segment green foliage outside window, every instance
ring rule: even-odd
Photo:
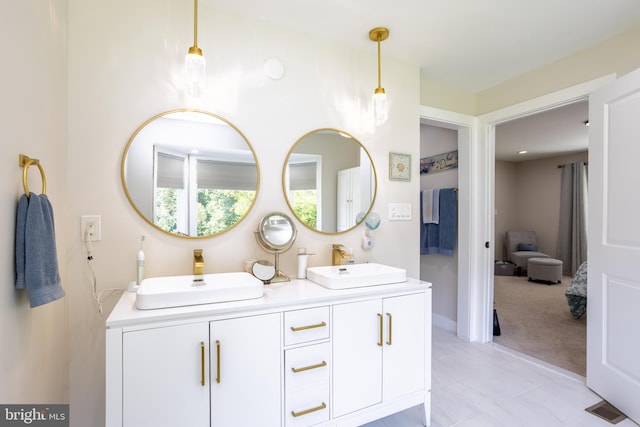
[[[247,212],[255,196],[255,191],[208,189],[199,189],[197,195],[197,236],[204,236],[219,233],[236,224],[241,217]],[[179,230],[177,222],[178,212],[178,191],[183,191],[170,188],[158,188],[156,195],[156,212],[155,225],[171,233],[179,232],[188,234],[188,230]]]
[[[200,189],[198,192],[198,214],[197,235],[201,236],[219,233],[236,224],[241,217],[247,212],[255,196],[255,191],[230,190],[208,189]]]
[[[158,227],[171,233],[177,232],[177,193],[179,190],[172,188],[158,188],[156,194],[155,202],[156,204],[155,208],[156,212],[155,213],[156,217],[154,222]]]
[[[293,209],[296,216],[305,224],[311,228],[316,229],[317,221],[317,201],[316,190],[292,190],[292,196],[295,201],[295,205]]]

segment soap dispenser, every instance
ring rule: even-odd
[[[297,276],[295,276],[299,279],[306,279],[306,272],[308,261],[308,256],[315,254],[306,253],[306,248],[299,248],[297,256],[298,263]]]

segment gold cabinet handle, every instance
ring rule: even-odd
[[[298,417],[314,412],[325,409],[327,407],[326,403],[322,402],[322,404],[316,407],[304,410],[299,412],[291,411],[291,413],[294,417]]]
[[[319,368],[327,366],[327,365],[326,361],[322,361],[321,363],[300,368],[291,367],[293,368],[291,368],[294,373],[297,373],[305,371]]]
[[[297,327],[292,326],[291,329],[293,331],[300,331],[317,328],[324,327],[326,326],[326,322],[322,321],[324,322],[322,322],[318,324],[309,325],[305,326]]]
[[[204,341],[201,341],[201,385],[205,387],[205,345]]]
[[[219,340],[216,340],[216,349],[217,359],[216,378],[216,382],[219,384],[221,381],[221,363],[220,358],[221,348],[221,344]]]
[[[389,338],[386,344],[388,345],[392,345],[392,316],[390,313],[386,313],[387,317],[388,315],[389,325]]]
[[[379,319],[379,340],[377,344],[379,346],[383,346],[383,315],[379,313],[377,313],[377,315]]]

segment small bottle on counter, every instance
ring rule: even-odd
[[[297,256],[298,261],[297,278],[300,279],[306,279],[306,272],[308,261],[308,256],[313,255],[306,252],[306,248],[299,248]]]
[[[139,286],[141,282],[144,278],[145,255],[142,249],[143,243],[145,239],[145,235],[141,236],[140,249],[137,255],[136,260],[136,285]]]

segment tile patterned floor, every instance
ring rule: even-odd
[[[584,409],[598,402],[602,399],[584,386],[584,378],[497,345],[469,343],[459,339],[452,333],[435,327],[433,331],[432,408],[432,427],[605,427],[613,425],[587,412]],[[365,425],[367,427],[421,427],[419,408],[413,408]],[[615,425],[617,427],[638,427],[635,423],[627,419]]]

